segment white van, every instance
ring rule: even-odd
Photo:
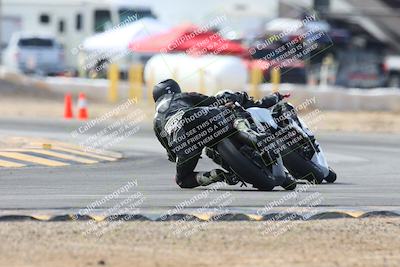
[[[87,37],[114,27],[134,21],[144,17],[154,17],[152,11],[147,7],[132,4],[132,1],[114,0],[38,0],[2,0],[0,21],[1,29],[1,47],[4,49],[10,40],[13,33],[18,32],[37,32],[50,34],[56,37],[65,49],[65,59],[68,65],[73,67],[78,68],[78,60],[77,55],[80,49],[82,40]]]

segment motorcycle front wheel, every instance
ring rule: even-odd
[[[328,183],[334,183],[336,181],[337,177],[337,175],[334,170],[330,167],[329,168],[329,172],[328,176],[323,179]]]

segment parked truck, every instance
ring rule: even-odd
[[[32,73],[46,75],[58,75],[66,72],[67,70],[64,59],[64,51],[61,45],[59,44],[54,36],[34,33],[26,33],[19,32],[14,33],[4,53],[4,64],[8,69],[25,73]]]
[[[102,32],[122,24],[128,23],[144,17],[150,17],[154,16],[151,10],[145,6],[139,6],[132,1],[122,0],[59,0],[55,1],[51,0],[2,0],[0,21],[1,29],[0,43],[3,51],[6,48],[12,36],[16,32],[26,32],[45,33],[54,36],[65,49],[65,60],[67,65],[77,68],[79,63],[77,55],[79,54],[83,39],[96,33]]]

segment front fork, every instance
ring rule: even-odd
[[[326,178],[329,174],[329,166],[327,162],[324,154],[321,148],[314,135],[301,118],[298,118],[295,114],[296,118],[288,118],[287,123],[291,125],[297,134],[301,135],[306,142],[301,146],[304,156],[318,166]],[[281,114],[282,114],[282,107],[278,107]],[[289,111],[293,108],[290,105],[288,109]]]

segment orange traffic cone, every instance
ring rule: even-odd
[[[88,118],[87,102],[86,97],[84,93],[80,93],[79,95],[78,102],[78,119],[83,120],[87,120]]]
[[[65,119],[69,119],[73,118],[72,103],[72,99],[71,94],[65,94],[64,103],[64,117]]]

